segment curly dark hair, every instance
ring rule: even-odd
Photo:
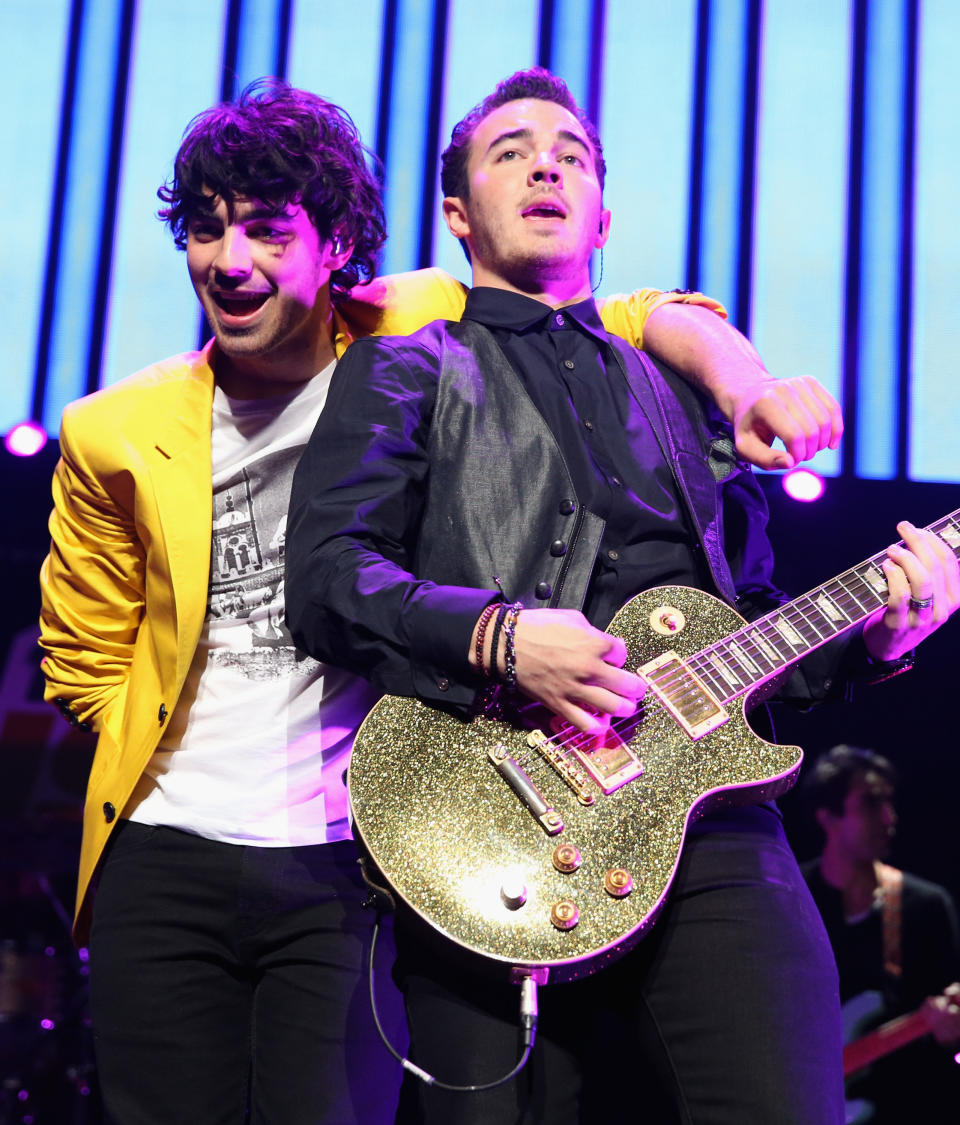
[[[444,196],[458,197],[465,200],[469,197],[469,184],[467,170],[471,141],[476,130],[483,120],[502,105],[519,99],[536,99],[555,103],[570,111],[582,125],[593,148],[594,162],[601,189],[604,185],[606,169],[602,146],[597,129],[573,97],[564,81],[542,67],[533,67],[515,73],[499,83],[494,91],[478,104],[453,128],[450,143],[441,156],[441,185]]]
[[[834,747],[819,757],[804,782],[803,791],[807,806],[811,814],[823,808],[838,816],[843,814],[845,801],[855,780],[869,773],[876,773],[895,789],[898,782],[897,770],[889,760],[872,750],[850,745],[841,744]]]
[[[208,211],[211,192],[229,202],[239,196],[281,206],[300,202],[323,239],[336,238],[355,249],[349,261],[330,276],[333,291],[342,293],[374,276],[386,233],[381,191],[367,160],[376,160],[363,145],[353,121],[344,110],[318,96],[274,78],[261,78],[247,86],[235,102],[217,105],[196,116],[188,126],[176,157],[173,177],[159,188],[157,195],[165,205],[157,213],[170,227],[178,249],[186,247],[189,222],[196,214]]]

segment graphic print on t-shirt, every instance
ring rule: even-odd
[[[295,650],[284,617],[284,552],[288,501],[293,473],[302,451],[299,447],[276,451],[249,463],[217,487],[214,492],[208,617],[212,635],[225,627],[221,637],[230,637],[226,645],[215,644],[210,658],[222,666],[230,666],[252,679],[269,679],[292,674],[305,674],[317,668],[317,662]]]

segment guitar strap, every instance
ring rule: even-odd
[[[903,871],[882,863],[879,866],[880,885],[883,895],[882,923],[883,963],[885,973],[895,981],[899,981],[902,973],[901,932]]]

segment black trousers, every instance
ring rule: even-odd
[[[540,988],[539,1033],[533,1057],[519,1077],[489,1093],[451,1094],[405,1076],[399,1121],[435,1125],[631,1124],[645,1125],[840,1125],[843,1121],[839,1003],[836,969],[823,926],[774,812],[757,809],[750,830],[712,832],[689,839],[668,904],[650,935],[620,961],[587,980]],[[398,975],[409,1015],[412,1060],[439,1079],[456,1084],[485,1083],[509,1071],[520,1054],[517,987],[469,971],[451,943],[438,944],[410,913],[397,917]]]
[[[378,1041],[369,1010],[365,967],[373,919],[360,905],[366,897],[352,842],[293,848],[259,848],[216,843],[177,830],[121,822],[104,863],[95,902],[91,947],[91,1001],[98,1073],[109,1120],[117,1125],[314,1125],[321,1123],[383,1125],[394,1118],[400,1070]],[[390,1030],[402,1041],[402,1016],[395,1006]],[[386,978],[391,956],[387,942],[384,947]]]

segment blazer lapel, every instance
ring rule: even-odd
[[[182,682],[193,656],[206,615],[209,579],[212,512],[211,424],[213,389],[213,374],[209,364],[210,345],[180,380],[171,380],[173,399],[167,418],[160,420],[151,465],[151,474],[174,600],[177,653],[177,682]]]

